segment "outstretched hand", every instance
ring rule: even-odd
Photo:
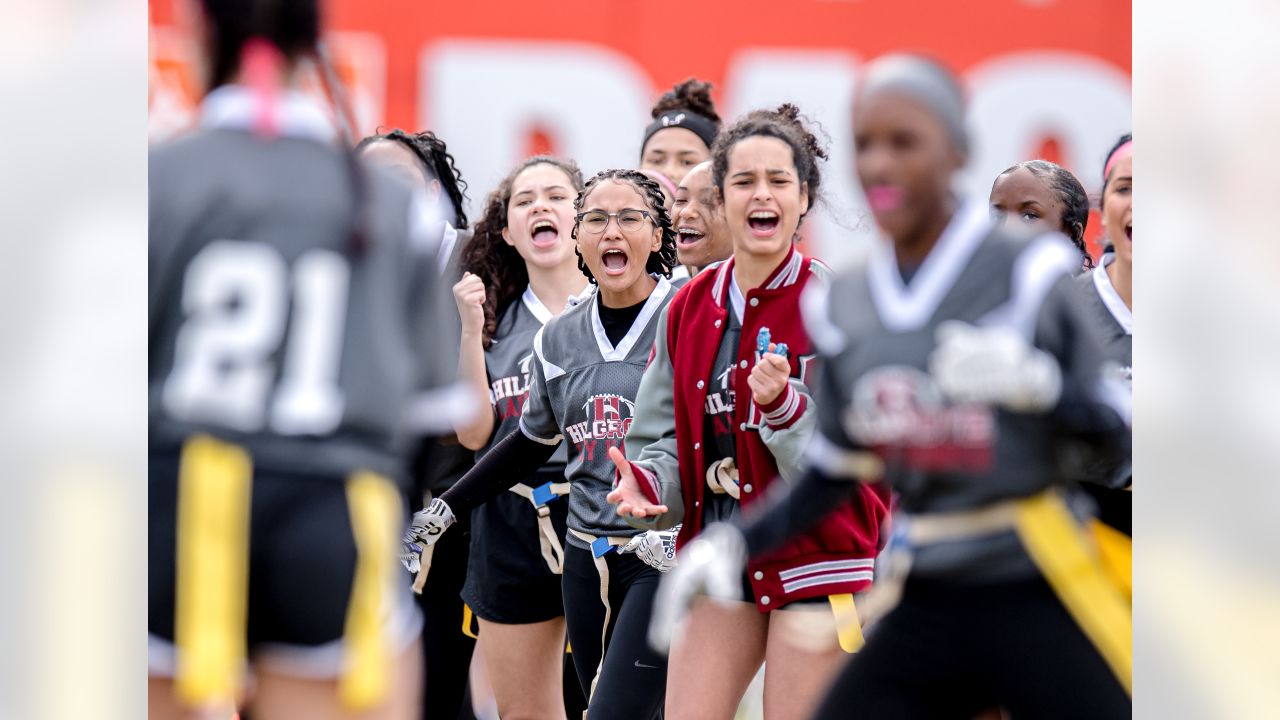
[[[657,516],[668,512],[668,506],[652,504],[640,488],[638,480],[625,456],[619,448],[611,446],[607,452],[617,468],[618,478],[615,489],[608,494],[607,501],[616,506],[616,513],[622,517],[644,518]]]

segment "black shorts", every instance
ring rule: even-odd
[[[1097,505],[1098,513],[1098,519],[1105,524],[1131,537],[1132,533],[1132,492],[1127,490],[1109,488],[1090,483],[1081,483],[1080,488],[1092,498]]]
[[[537,512],[529,500],[512,492],[505,492],[475,509],[472,514],[470,564],[461,596],[478,618],[491,622],[506,624],[529,624],[550,620],[564,615],[560,574],[553,572],[542,553]],[[563,549],[567,530],[568,497],[560,496],[546,504],[556,537]],[[534,488],[547,482],[564,482],[563,472],[539,471],[524,483]]]
[[[407,519],[402,493],[389,481],[373,475],[349,479],[253,470],[248,507],[231,499],[222,507],[188,484],[189,472],[179,479],[179,455],[151,456],[149,464],[149,669],[152,675],[174,677],[175,641],[181,598],[200,597],[186,605],[187,636],[215,632],[228,643],[243,645],[250,660],[271,662],[273,670],[310,678],[339,678],[344,668],[343,640],[350,627],[373,616],[361,615],[371,605],[386,605],[393,609],[365,626],[382,629],[373,646],[390,653],[402,652],[421,632],[421,616],[413,602],[409,579],[397,563],[399,534]],[[367,528],[381,526],[384,518],[392,521],[396,540],[388,549],[386,532],[369,535]],[[185,508],[180,529],[179,487],[202,500]],[[232,561],[213,573],[218,556]],[[368,551],[381,542],[376,560]],[[361,528],[362,543],[356,543],[355,530]],[[353,527],[353,516],[364,518]],[[210,533],[211,527],[231,528]]]
[[[866,646],[846,664],[836,679],[815,718],[823,720],[851,717],[892,720],[919,718],[972,718],[985,708],[1002,706],[1015,718],[1076,719],[1131,718],[1131,698],[1103,658],[1043,579],[966,586],[907,578],[900,603],[868,633]]]

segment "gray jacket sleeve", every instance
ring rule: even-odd
[[[807,468],[805,453],[816,427],[816,410],[809,388],[797,378],[790,378],[788,394],[795,392],[796,402],[804,405],[798,416],[788,424],[775,426],[767,414],[765,423],[760,430],[761,438],[775,459],[781,478],[789,484],[794,484],[802,477]]]
[[[667,342],[668,313],[664,311],[659,319],[653,356],[638,388],[632,423],[625,439],[626,455],[640,483],[647,483],[661,503],[669,508],[668,512],[655,518],[624,518],[627,523],[642,530],[670,528],[682,522],[684,514],[679,468],[675,421],[673,366]]]

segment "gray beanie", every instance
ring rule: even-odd
[[[961,89],[955,77],[942,65],[923,56],[908,54],[894,54],[877,59],[867,66],[858,96],[865,96],[884,91],[894,91],[903,93],[920,102],[937,117],[948,130],[958,149],[967,157],[969,149],[969,140],[965,125],[965,100]]]

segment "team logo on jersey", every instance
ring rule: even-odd
[[[714,392],[709,392],[706,397],[705,404],[705,410],[708,415],[718,415],[724,413],[732,414],[734,408],[735,396],[732,379],[733,366],[729,366],[726,370],[716,377],[715,384],[719,389]]]
[[[520,375],[498,378],[491,383],[490,394],[491,403],[494,407],[502,420],[514,417],[519,417],[529,389],[531,363],[534,357],[533,352],[518,361]]]
[[[889,366],[868,372],[854,385],[852,401],[844,416],[846,430],[859,442],[875,449],[887,458],[918,470],[955,470],[978,471],[990,467],[995,436],[995,416],[990,408],[978,405],[949,405],[930,375],[918,369],[905,366]]]
[[[617,394],[599,394],[589,397],[582,407],[587,420],[566,427],[566,433],[570,440],[576,444],[587,460],[593,459],[601,442],[606,449],[613,446],[622,447],[625,436],[631,425],[634,412],[634,402]]]

